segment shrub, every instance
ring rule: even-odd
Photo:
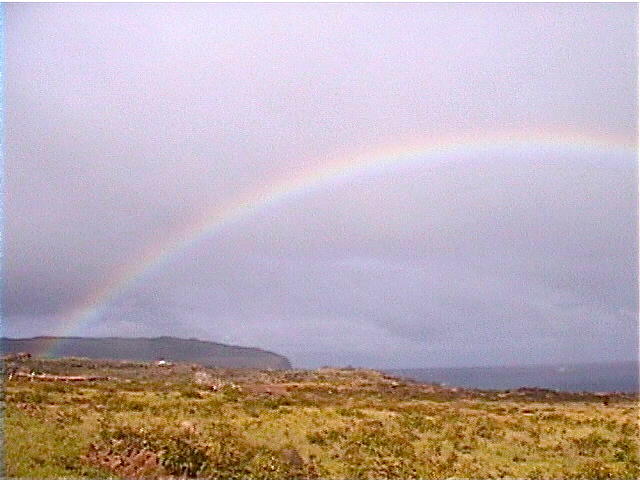
[[[363,413],[359,410],[352,408],[338,408],[334,411],[339,415],[347,417],[361,418],[365,418],[365,414]]]
[[[571,475],[570,478],[583,480],[598,480],[615,479],[619,480],[617,473],[611,467],[600,460],[590,460],[579,467],[575,475]]]
[[[417,412],[404,412],[397,417],[397,421],[401,427],[411,430],[415,430],[419,432],[424,433],[433,429],[435,425],[431,419],[427,419],[421,414]]]
[[[315,432],[307,435],[307,440],[312,444],[323,446],[329,445],[338,441],[346,438],[346,434],[342,431],[336,430],[326,430]]]
[[[416,467],[419,463],[412,443],[417,437],[411,434],[404,434],[391,433],[386,430],[383,423],[379,421],[367,421],[359,425],[354,433],[349,436],[342,447],[342,459],[346,462],[348,478],[359,479],[390,478],[417,478]]]
[[[606,448],[609,443],[609,440],[594,432],[591,432],[590,434],[584,437],[573,439],[573,443],[574,443],[579,455],[590,456],[594,456],[598,454],[602,449]]]
[[[635,441],[629,437],[624,437],[623,439],[616,441],[613,445],[614,450],[615,448],[614,461],[629,462],[638,462],[638,457],[637,453],[638,451],[638,444],[637,440]]]
[[[192,388],[190,388],[183,390],[180,394],[181,398],[194,399],[199,399],[203,398],[203,396],[201,392],[197,390]]]
[[[36,392],[28,390],[21,390],[23,391],[18,391],[9,395],[7,399],[8,402],[24,403],[35,404],[43,404],[52,402],[50,395],[46,393]]]
[[[490,439],[494,438],[496,439],[504,437],[504,432],[502,432],[498,423],[493,418],[487,417],[488,418],[483,418],[478,421],[473,432],[475,436],[486,439]]]
[[[192,439],[178,437],[169,439],[163,446],[164,449],[161,455],[160,464],[171,474],[193,478],[198,476],[208,465],[208,457],[206,448],[190,440]]]
[[[100,441],[92,444],[90,451],[84,458],[127,478],[142,478],[146,475],[159,476],[175,476],[183,478],[207,478],[225,480],[251,479],[266,480],[309,478],[314,476],[315,467],[306,465],[295,449],[274,450],[266,446],[257,446],[250,443],[227,423],[219,422],[208,426],[206,434],[198,434],[192,429],[152,426],[147,429],[134,426],[117,426],[103,429],[100,434]],[[105,458],[108,454],[112,459]]]

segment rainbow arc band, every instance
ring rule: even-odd
[[[478,161],[487,155],[541,155],[552,152],[569,153],[576,158],[597,155],[607,158],[622,156],[626,160],[631,160],[630,165],[637,166],[637,139],[591,134],[530,132],[524,135],[512,132],[497,134],[468,135],[463,137],[438,139],[412,143],[404,142],[398,146],[379,148],[368,152],[342,156],[321,166],[299,172],[290,177],[280,179],[261,189],[240,195],[230,202],[205,212],[196,221],[186,225],[147,249],[145,253],[132,261],[122,270],[114,273],[108,281],[94,291],[70,314],[59,328],[60,336],[69,336],[98,320],[114,299],[148,274],[163,268],[180,252],[190,248],[205,238],[215,234],[229,224],[257,214],[268,208],[299,196],[305,196],[334,184],[342,184],[360,176],[388,174],[399,168],[437,167]],[[46,351],[54,355],[58,345],[54,342]]]

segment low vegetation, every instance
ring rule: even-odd
[[[104,478],[327,479],[434,478],[635,479],[640,476],[638,452],[637,395],[567,394],[538,389],[524,389],[508,392],[468,390],[417,384],[367,370],[335,369],[272,371],[206,369],[197,365],[158,365],[145,363],[101,362],[78,359],[53,360],[25,359],[4,383],[6,476],[24,478]]]

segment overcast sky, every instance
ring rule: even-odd
[[[77,329],[67,329],[81,307],[148,252],[216,209],[337,159],[412,142],[427,145],[432,138],[545,131],[560,138],[567,131],[584,138],[637,139],[637,4],[406,4],[6,4],[6,192],[3,335],[17,337],[51,334],[138,336],[174,335],[263,348],[287,355],[298,368],[331,365],[398,367],[523,364],[636,359],[638,326],[637,161],[634,151],[556,149],[486,153],[470,158],[449,158],[442,167],[430,168],[428,158],[404,168],[388,168],[302,192],[242,218],[190,246],[111,297],[101,314]]]

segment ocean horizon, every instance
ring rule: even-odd
[[[545,365],[534,366],[494,367],[420,368],[385,370],[389,373],[420,382],[462,387],[493,390],[506,390],[527,387],[533,387],[572,392],[621,392],[630,393],[639,392],[639,363],[632,361],[624,362]]]

